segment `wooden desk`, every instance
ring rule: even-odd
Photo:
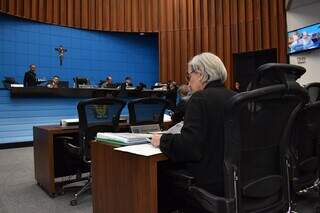
[[[56,136],[69,134],[77,136],[79,132],[78,126],[74,126],[64,127],[57,125],[48,125],[46,126],[34,126],[33,129],[34,153],[34,158],[35,178],[39,186],[51,196],[55,196],[59,191],[58,183],[54,179],[58,176],[55,173],[55,168],[62,165],[55,165],[56,160],[54,157],[55,148],[54,139]],[[119,131],[128,131],[130,125],[126,124],[119,124]],[[76,174],[71,171],[62,171],[62,175],[65,174],[66,176]],[[167,130],[172,124],[171,122],[165,122],[164,125]]]
[[[76,134],[77,136],[79,130],[77,126],[63,127],[56,125],[46,126],[34,126],[33,129],[34,162],[35,174],[35,178],[39,186],[51,196],[55,196],[57,192],[57,184],[55,181],[55,177],[56,177],[55,173],[54,146],[54,137],[56,136],[70,134]]]
[[[146,157],[128,153],[113,150],[113,147],[109,145],[97,142],[93,142],[91,148],[92,163],[91,167],[92,171],[93,191],[93,213],[103,213],[107,212],[114,213],[118,212],[125,213],[158,213],[157,192],[157,162],[168,159],[162,154]]]

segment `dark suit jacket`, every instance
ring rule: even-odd
[[[181,134],[171,135],[173,134],[165,134],[161,137],[160,144],[161,151],[171,159],[176,162],[183,162],[188,173],[195,177],[198,185],[217,195],[223,194],[223,169],[224,147],[224,104],[235,94],[233,91],[226,89],[220,81],[213,81],[208,84],[204,90],[194,93],[188,103],[184,119],[184,125],[181,131]]]
[[[32,71],[29,71],[25,73],[24,78],[24,82],[23,80],[24,86],[25,87],[33,87],[37,85],[38,84],[36,76],[36,73]]]

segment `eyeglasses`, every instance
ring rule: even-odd
[[[193,64],[191,67],[191,71],[186,73],[185,78],[186,81],[189,82],[191,78],[191,74],[194,73],[199,73],[200,68],[197,66]],[[204,68],[205,71],[205,66],[203,66]],[[202,64],[201,61],[200,63]]]

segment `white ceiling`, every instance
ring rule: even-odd
[[[289,10],[290,10],[306,6],[316,3],[319,3],[320,1],[320,0],[286,0],[286,9]]]

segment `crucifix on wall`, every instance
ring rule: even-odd
[[[64,55],[67,51],[68,50],[64,48],[63,45],[58,46],[60,47],[55,48],[55,51],[57,51],[60,62],[60,66],[62,66],[64,57]]]

